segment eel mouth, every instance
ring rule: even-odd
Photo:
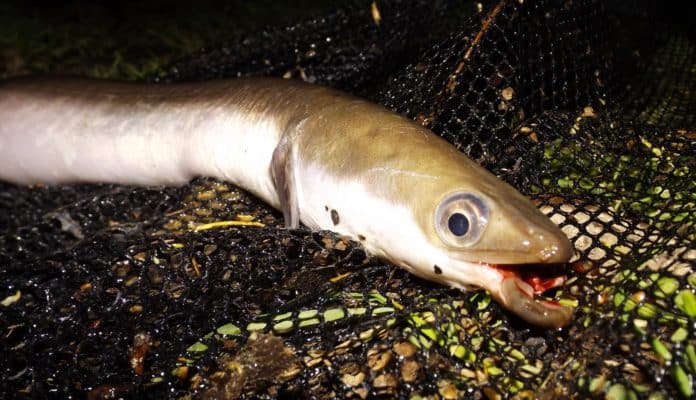
[[[571,319],[574,309],[563,305],[555,301],[544,299],[538,299],[534,297],[543,293],[550,289],[558,287],[564,284],[566,277],[562,270],[561,265],[555,266],[544,265],[543,267],[530,266],[490,264],[490,267],[497,271],[501,276],[502,280],[497,291],[491,291],[493,297],[507,309],[526,321],[539,327],[557,329],[566,325]]]

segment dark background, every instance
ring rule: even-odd
[[[114,1],[110,2],[72,1],[53,2],[47,1],[11,1],[0,2],[0,77],[34,73],[62,73],[134,79],[141,78],[177,58],[205,47],[215,47],[231,41],[242,32],[249,32],[266,25],[282,25],[321,11],[333,2],[325,0],[303,0],[288,2],[269,0],[245,1],[221,1],[211,0],[189,1]]]

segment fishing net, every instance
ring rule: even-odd
[[[232,185],[202,178],[180,188],[137,188],[109,185],[89,185],[24,188],[0,183],[0,339],[3,397],[310,398],[498,399],[503,398],[687,398],[694,395],[696,370],[695,192],[696,38],[688,22],[689,7],[648,2],[550,1],[437,2],[395,1],[357,2],[285,28],[271,28],[250,34],[227,47],[193,54],[150,78],[158,82],[230,76],[265,75],[293,77],[337,87],[375,100],[424,124],[533,199],[573,242],[577,255],[568,268],[569,281],[545,296],[577,307],[571,324],[560,331],[538,330],[502,309],[484,292],[463,293],[424,281],[366,255],[360,245],[326,232],[282,229],[282,216]]]

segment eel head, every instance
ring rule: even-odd
[[[399,239],[392,241],[390,251],[381,252],[385,257],[424,278],[464,290],[474,287],[486,289],[499,304],[529,323],[546,328],[559,328],[565,326],[572,317],[573,309],[553,301],[535,298],[540,294],[565,282],[563,263],[567,263],[574,254],[573,246],[563,232],[535,207],[532,202],[510,186],[489,174],[479,171],[475,179],[458,180],[454,183],[439,179],[435,185],[411,194],[403,197],[401,222],[405,216],[414,222],[400,225],[399,233],[391,233]]]

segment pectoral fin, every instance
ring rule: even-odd
[[[292,156],[292,146],[287,139],[287,135],[284,135],[274,151],[270,167],[272,177],[279,200],[281,209],[284,217],[286,228],[299,228],[299,205],[298,205],[293,157]]]

